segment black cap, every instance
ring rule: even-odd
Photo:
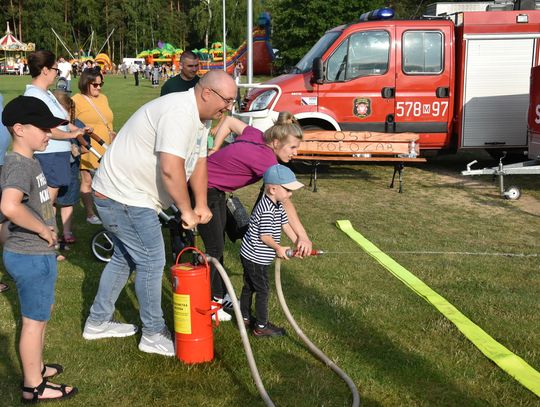
[[[48,129],[55,128],[58,126],[67,124],[69,122],[62,118],[55,117],[51,112],[46,104],[41,100],[37,98],[28,96],[20,96],[7,103],[2,113],[2,123],[6,126],[13,126],[18,123],[21,124],[30,124],[43,129]]]

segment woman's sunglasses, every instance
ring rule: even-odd
[[[102,83],[91,83],[91,86],[95,88],[99,88],[98,87],[102,88],[104,86],[104,82],[100,82]]]

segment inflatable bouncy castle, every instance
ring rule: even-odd
[[[272,63],[274,59],[274,54],[270,42],[271,29],[270,22],[270,15],[266,12],[261,14],[257,21],[257,25],[253,30],[253,73],[257,75],[270,75],[272,68]],[[145,58],[147,64],[162,63],[169,63],[175,65],[178,72],[179,68],[179,60],[183,50],[176,48],[170,44],[159,41],[157,48],[143,51],[137,55],[137,58]],[[212,69],[223,70],[223,44],[220,42],[214,42],[209,49],[204,48],[191,50],[200,57],[200,75]],[[235,66],[239,61],[247,68],[247,42],[244,42],[239,48],[234,49],[227,46],[226,53],[226,66],[228,74],[232,74]]]
[[[257,25],[253,30],[253,73],[256,75],[271,75],[272,63],[275,57],[270,41],[271,31],[270,13],[264,12],[259,17],[257,21]],[[227,46],[227,57],[226,66],[228,71],[231,75],[238,60],[247,68],[247,42],[244,42],[241,46],[231,52]],[[201,57],[201,71],[203,73],[211,69],[223,69],[223,52],[219,53],[214,51],[214,53],[206,51],[212,57],[204,59],[199,49],[199,54]],[[211,58],[217,54],[218,59]]]

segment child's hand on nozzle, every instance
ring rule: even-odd
[[[57,236],[53,226],[51,226],[43,225],[43,227],[39,234],[40,237],[46,241],[47,241],[49,247],[51,247],[57,244]]]
[[[281,259],[289,260],[290,257],[288,252],[293,250],[289,247],[278,246],[278,247],[276,250],[276,256]]]

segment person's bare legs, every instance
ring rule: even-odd
[[[46,321],[36,321],[22,316],[22,327],[19,345],[19,348],[23,371],[24,379],[24,386],[29,387],[36,387],[42,382],[41,371],[43,362],[42,361],[42,356],[44,336]]]
[[[72,222],[74,210],[74,206],[62,206],[60,209],[61,221],[62,219],[63,234],[71,234],[72,232]]]
[[[73,206],[63,206],[60,208],[60,212],[62,223],[62,232],[64,236],[65,237],[69,235],[73,236],[72,229],[72,222],[73,218],[74,208]]]
[[[43,366],[42,356],[44,345],[44,338],[47,321],[37,321],[22,316],[22,327],[19,345],[19,350],[21,359],[24,378],[24,386],[34,388],[40,385],[43,380],[41,373]],[[58,397],[62,395],[61,391],[49,388],[45,388],[41,398],[50,398]],[[33,397],[33,393],[23,392],[23,397],[30,399]],[[69,393],[73,387],[67,387],[65,392]]]
[[[86,217],[90,218],[95,215],[93,201],[92,190],[91,186],[92,182],[92,177],[89,170],[81,170],[81,182],[80,189],[82,201],[86,211]]]
[[[48,186],[48,190],[51,201],[56,214],[56,208],[55,206],[59,191],[59,188],[55,187]]]

